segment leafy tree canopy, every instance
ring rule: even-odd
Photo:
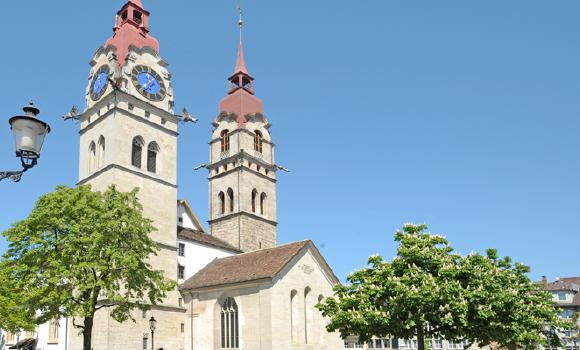
[[[15,224],[3,234],[9,242],[9,247],[0,264],[0,287],[6,280],[9,287],[4,286],[0,298],[0,309],[17,310],[13,317],[0,317],[0,329],[30,328],[31,324],[41,324],[53,319],[67,316],[81,322],[74,325],[83,332],[85,349],[90,349],[90,339],[95,312],[103,308],[112,308],[111,317],[120,322],[131,318],[130,311],[135,308],[147,310],[150,304],[158,304],[165,296],[166,292],[174,288],[174,282],[167,280],[161,271],[154,271],[147,260],[157,254],[158,246],[148,235],[155,230],[150,219],[143,217],[136,190],[129,193],[118,192],[114,186],[103,192],[92,192],[90,186],[81,186],[74,188],[59,186],[55,192],[41,196],[28,218]]]
[[[531,282],[527,275],[529,268],[518,263],[513,264],[509,257],[499,259],[495,250],[488,250],[487,255],[474,253],[464,257],[456,253],[444,237],[427,233],[425,225],[408,224],[395,234],[395,240],[399,245],[396,256],[389,262],[376,255],[369,258],[367,266],[350,274],[347,278],[348,284],[335,286],[335,297],[330,297],[318,306],[323,315],[330,318],[328,331],[339,331],[342,336],[358,335],[363,342],[374,336],[382,337],[389,336],[405,339],[417,338],[419,350],[425,349],[425,340],[431,338],[464,341],[467,347],[475,343],[482,346],[494,343],[510,348],[546,342],[544,328],[546,324],[555,327],[562,327],[550,295],[543,291],[540,285]],[[554,336],[550,341],[553,346],[559,340]]]

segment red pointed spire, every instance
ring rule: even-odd
[[[245,65],[242,38],[242,32],[243,26],[241,9],[237,8],[240,12],[239,27],[240,34],[238,55],[234,74],[227,79],[230,81],[228,94],[220,103],[220,112],[234,113],[237,117],[238,128],[245,128],[247,121],[247,116],[259,113],[263,113],[263,104],[261,100],[254,95],[253,82],[254,79],[249,74]]]
[[[239,28],[239,45],[236,66],[233,74],[242,73],[248,74],[247,69],[245,65],[244,53],[243,48],[243,34],[242,36],[243,29],[242,11],[239,7],[238,9],[240,13],[240,17],[238,22]]]
[[[130,45],[140,48],[147,46],[151,48],[158,53],[159,51],[159,43],[149,32],[149,17],[150,13],[144,9],[141,0],[129,0],[117,13],[115,24],[113,31],[113,36],[107,40],[105,46],[113,45],[116,49],[117,60],[120,66],[124,66],[129,50]]]

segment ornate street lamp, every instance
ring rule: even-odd
[[[17,350],[19,350],[19,343],[21,332],[20,328],[19,330],[18,328],[16,331],[16,342]]]
[[[0,171],[0,181],[4,179],[9,178],[15,182],[19,182],[24,172],[36,165],[41,152],[45,137],[50,131],[50,126],[46,123],[38,119],[37,116],[40,112],[30,101],[29,105],[23,108],[25,115],[12,117],[9,121],[15,142],[16,150],[16,156],[20,158],[23,170],[19,171]]]
[[[149,321],[149,325],[151,332],[151,350],[154,350],[154,332],[156,328],[157,322],[153,315]]]

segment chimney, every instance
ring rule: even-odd
[[[548,283],[548,281],[547,276],[543,275],[545,276],[542,276],[542,283],[543,287],[547,287]]]

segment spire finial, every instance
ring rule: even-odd
[[[243,28],[242,10],[240,6],[238,6],[237,9],[239,13],[239,19],[238,23],[239,27],[239,45],[237,61],[234,73],[238,73],[240,72],[248,74],[245,64],[243,48],[242,34]]]

